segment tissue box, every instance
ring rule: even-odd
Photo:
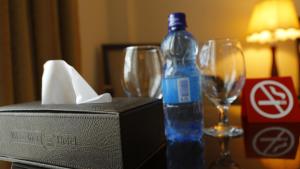
[[[72,105],[42,105],[38,102],[25,104],[13,105],[0,108],[0,153],[1,159],[30,164],[33,164],[50,168],[56,166],[69,168],[108,169],[132,169],[137,168],[159,149],[163,145],[164,141],[163,113],[161,100],[142,98],[114,98],[112,103]]]

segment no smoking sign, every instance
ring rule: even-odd
[[[300,115],[297,110],[298,110],[298,103],[293,84],[291,77],[277,77],[279,78],[261,79],[248,79],[244,88],[243,93],[243,112],[244,117],[246,117],[248,122],[300,122]]]

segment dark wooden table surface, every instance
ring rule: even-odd
[[[243,120],[241,120],[241,106],[235,105],[230,108],[230,124],[243,127],[244,131],[244,135],[241,137],[228,139],[220,139],[204,136],[202,143],[170,143],[164,148],[159,151],[153,158],[143,165],[142,169],[148,169],[152,168],[161,169],[239,169],[300,169],[300,150],[299,146],[300,124],[298,123],[286,124],[250,124]],[[215,109],[210,107],[205,109],[205,126],[209,126],[215,124],[217,119],[217,113]]]

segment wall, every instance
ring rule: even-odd
[[[137,42],[135,43],[160,42],[167,32],[167,17],[170,12],[177,11],[182,11],[186,13],[188,18],[189,32],[190,30],[201,43],[212,38],[230,37],[242,40],[244,48],[247,67],[247,77],[268,77],[270,73],[271,57],[271,53],[267,45],[263,45],[247,44],[244,40],[246,35],[247,27],[253,7],[258,0],[249,0],[245,1],[235,0],[191,0],[187,1],[181,0],[153,0],[149,1],[133,0],[88,0],[90,1],[79,0],[79,14],[81,23],[82,53],[83,75],[92,86],[96,87],[103,83],[102,64],[100,61],[96,62],[95,48],[104,43]],[[298,84],[298,69],[297,64],[298,58],[295,51],[295,42],[291,42],[278,43],[277,61],[280,75],[287,75],[293,77],[295,84]],[[300,11],[300,0],[295,1],[298,11]]]
[[[108,38],[108,34],[107,19],[108,19],[107,12],[107,0],[88,0],[90,1],[82,0],[78,0],[78,12],[80,28],[81,50],[81,59],[82,67],[81,73],[90,85],[91,84],[94,89],[97,89],[101,87],[103,83],[103,76],[99,76],[98,72],[102,72],[102,60],[97,58],[98,53],[101,53],[101,49],[99,49],[100,45],[107,42]]]
[[[78,11],[80,27],[81,48],[82,64],[82,68],[81,73],[88,83],[97,91],[103,89],[103,70],[102,55],[101,45],[107,43],[122,43],[128,42],[129,38],[130,31],[129,23],[132,23],[132,21],[128,19],[130,12],[127,10],[132,8],[131,0],[123,1],[125,0],[78,0]]]
[[[202,0],[191,0],[187,1],[179,0],[170,0],[162,1],[158,0],[146,1],[142,1],[136,0],[136,19],[137,41],[161,41],[162,37],[166,34],[167,28],[167,20],[168,14],[174,11],[184,11],[187,15],[189,30],[201,41],[218,37],[228,37],[243,38],[247,25],[247,21],[252,7],[257,0],[238,1],[240,0],[212,0],[208,1]]]
[[[294,0],[296,7],[297,13],[298,11],[298,16],[300,16],[300,0]]]

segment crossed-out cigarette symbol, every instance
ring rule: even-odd
[[[274,157],[284,155],[288,153],[293,147],[295,143],[295,139],[291,131],[285,128],[281,127],[274,127],[276,126],[272,127],[266,128],[258,132],[254,137],[252,142],[252,146],[257,154],[259,154],[265,156]],[[257,146],[263,143],[266,143],[266,147],[260,148]],[[271,134],[269,133],[274,133],[275,132],[276,134],[271,137],[267,135]]]
[[[252,89],[250,95],[250,100],[251,104],[256,111],[258,113],[264,117],[272,119],[276,119],[281,118],[289,114],[293,107],[294,102],[293,99],[292,95],[290,91],[287,87],[280,83],[276,81],[272,80],[266,80],[256,84]],[[267,100],[258,100],[257,102],[255,97],[259,88],[267,98]],[[279,113],[275,113],[267,112],[260,107],[263,106],[274,106],[278,112]],[[277,91],[275,87],[273,86],[277,86],[283,90],[283,92]],[[287,108],[283,108],[283,106],[288,104]],[[274,96],[275,96],[281,99],[275,99]],[[267,89],[268,86],[270,90],[270,93]]]

